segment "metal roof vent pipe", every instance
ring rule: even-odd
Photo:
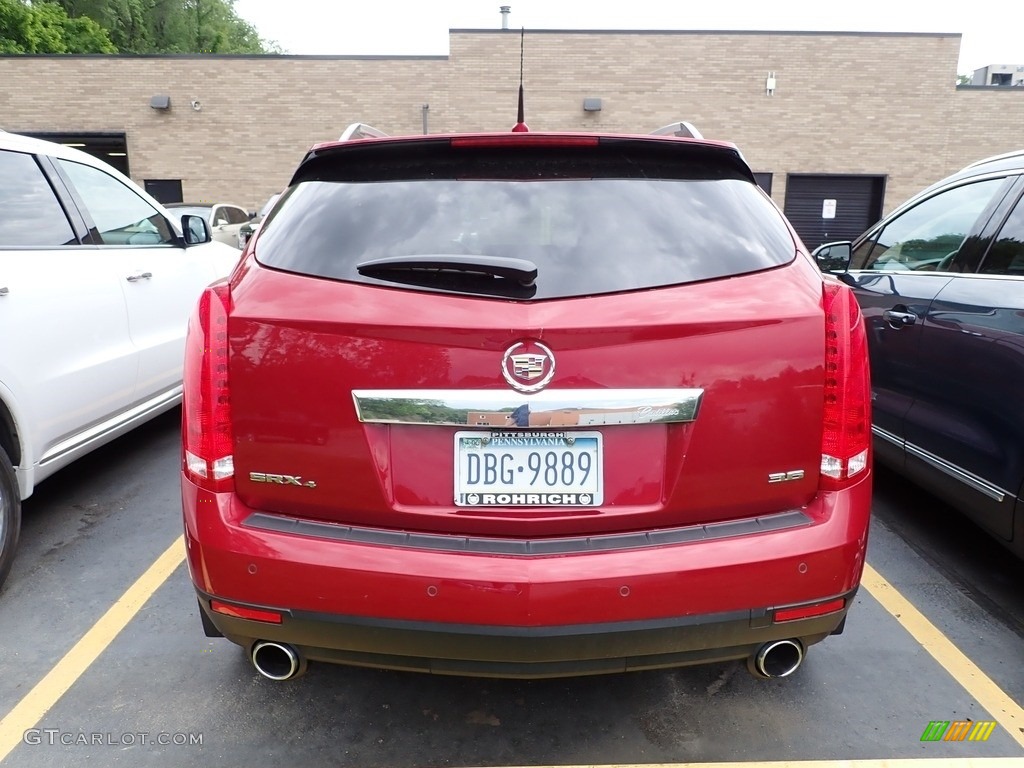
[[[508,30],[508,20],[511,9],[511,6],[505,5],[500,6],[500,12],[502,16],[502,24],[501,28],[504,30]]]

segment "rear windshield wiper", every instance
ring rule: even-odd
[[[524,259],[483,255],[441,254],[419,254],[413,255],[379,258],[357,264],[356,269],[362,275],[384,279],[393,279],[397,282],[406,282],[420,272],[429,280],[454,273],[504,279],[523,287],[530,287],[534,285],[538,272],[537,266],[531,261]]]

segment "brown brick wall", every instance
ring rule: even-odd
[[[886,211],[928,183],[975,159],[1020,147],[1024,122],[1024,89],[955,89],[960,35],[916,34],[617,32],[544,31],[525,35],[526,122],[535,130],[586,130],[644,132],[679,119],[691,120],[708,136],[737,142],[755,171],[773,172],[773,197],[783,205],[787,173],[886,174]],[[395,134],[422,131],[422,104],[429,104],[429,131],[505,130],[514,124],[519,70],[519,31],[452,30],[449,57],[0,57],[0,127],[13,131],[125,131],[133,178],[181,178],[186,199],[227,199],[253,209],[286,183],[299,158],[312,143],[336,138],[347,124],[360,119]],[[151,95],[170,94],[172,109],[164,113],[148,107]],[[582,111],[584,97],[601,97],[604,109],[594,114]],[[765,77],[772,70],[778,79],[774,96],[765,95]],[[192,111],[190,100],[199,99],[202,111]]]

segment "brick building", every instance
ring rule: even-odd
[[[918,189],[973,160],[1024,146],[1024,88],[956,87],[960,34],[912,33],[611,31],[545,30],[525,33],[526,117],[531,129],[645,132],[683,118],[695,124],[705,136],[737,142],[764,186],[795,222],[809,244],[854,235]],[[223,200],[254,209],[285,185],[304,151],[315,142],[337,138],[347,124],[362,120],[394,134],[507,129],[514,123],[519,72],[519,30],[450,30],[450,55],[429,57],[261,56],[0,56],[0,128],[81,144],[128,169],[132,177],[166,200],[179,193],[187,200]]]

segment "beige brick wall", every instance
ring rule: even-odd
[[[975,159],[1024,146],[1024,89],[955,89],[960,35],[913,34],[626,32],[528,31],[525,40],[526,115],[531,129],[643,132],[682,118],[693,122],[708,136],[737,142],[755,171],[773,173],[773,198],[784,204],[786,173],[886,174],[886,212],[920,188]],[[519,70],[519,31],[452,30],[449,57],[0,57],[0,127],[13,131],[125,131],[133,178],[181,178],[186,199],[228,199],[253,209],[284,184],[310,144],[336,138],[348,123],[361,119],[393,133],[420,133],[423,104],[429,104],[429,131],[505,130],[514,124]],[[173,108],[165,113],[148,107],[154,94],[170,94]],[[584,113],[584,97],[602,98],[601,112]],[[765,77],[772,70],[778,79],[774,96],[765,95]],[[201,112],[189,108],[192,98],[202,102]]]
[[[0,57],[0,127],[10,131],[118,131],[126,133],[131,175],[138,182],[148,178],[181,178],[186,200],[221,199],[255,209],[286,184],[305,151],[315,142],[337,139],[347,124],[368,117],[396,132],[422,132],[421,103],[445,104],[446,59],[352,60],[266,57]],[[150,109],[150,98],[159,93],[171,96],[171,110]],[[201,111],[191,109],[191,100],[199,100]]]

